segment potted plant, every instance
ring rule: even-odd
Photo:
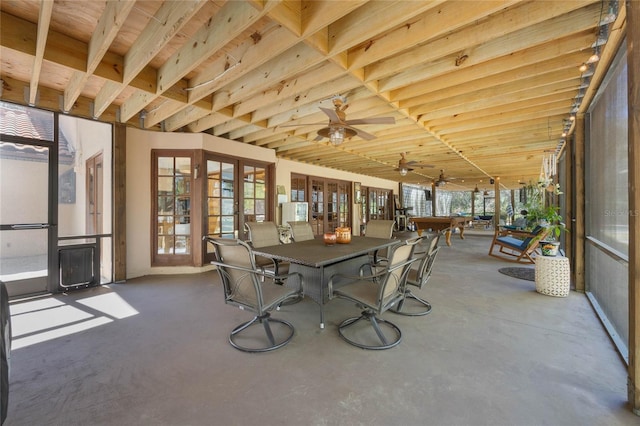
[[[566,231],[566,227],[562,217],[559,213],[559,208],[555,206],[548,206],[546,207],[540,207],[528,211],[527,218],[529,222],[538,224],[547,228],[549,232],[548,233],[545,240],[541,241],[540,244],[542,254],[546,256],[556,256],[557,254],[560,243],[558,239],[562,231]]]

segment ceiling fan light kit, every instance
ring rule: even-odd
[[[329,127],[321,129],[317,132],[318,136],[322,138],[329,138],[332,144],[337,146],[344,142],[345,138],[350,138],[356,135],[356,133],[354,130],[340,126],[329,126]]]
[[[339,128],[334,128],[330,133],[330,140],[332,144],[337,145],[341,144],[344,140],[345,133],[345,129],[341,127],[337,127]]]

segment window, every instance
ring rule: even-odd
[[[266,179],[266,169],[263,167],[248,165],[243,166],[243,211],[246,221],[254,221],[261,222],[267,220]]]
[[[192,264],[192,209],[192,157],[191,153],[156,151],[153,156],[155,181],[154,220],[156,232],[153,247],[154,254],[152,263],[176,265],[181,264]]]
[[[431,216],[431,209],[432,205],[431,198],[431,190],[421,186],[415,186],[404,184],[402,185],[403,199],[403,204],[405,208],[411,208],[408,212],[411,216],[420,217]]]
[[[297,175],[292,174],[291,179],[291,202],[303,202],[308,201],[306,197],[306,190],[307,180],[305,176]]]
[[[207,159],[206,164],[207,190],[207,227],[206,234],[213,237],[236,238],[236,228],[235,215],[236,211],[235,190],[235,165],[231,163],[211,159]],[[214,248],[207,244],[208,251],[212,252]]]

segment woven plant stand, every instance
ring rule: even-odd
[[[545,295],[557,297],[564,297],[568,296],[570,289],[570,268],[568,258],[561,256],[537,256],[535,264],[535,277],[536,291]]]

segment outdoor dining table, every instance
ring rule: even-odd
[[[348,275],[358,275],[360,267],[368,262],[370,253],[390,246],[400,241],[396,239],[385,239],[369,237],[352,236],[351,243],[326,245],[321,237],[310,240],[257,248],[253,250],[255,255],[290,262],[289,272],[298,272],[302,275],[304,295],[309,297],[320,305],[320,328],[324,328],[324,305],[328,300],[328,282],[330,277],[337,273]],[[338,288],[342,282],[337,280],[332,284]],[[298,285],[292,281],[291,285]]]

